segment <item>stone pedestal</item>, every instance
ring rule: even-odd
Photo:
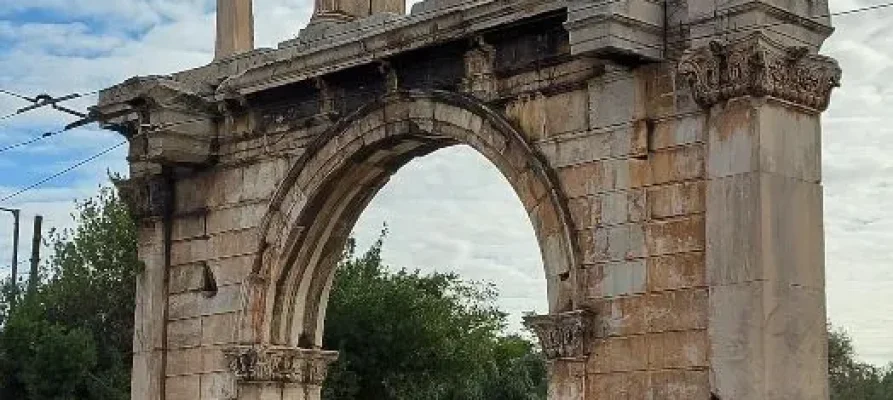
[[[237,379],[238,400],[319,400],[321,396],[321,388],[326,377],[329,365],[337,359],[339,353],[332,351],[283,347],[244,346],[230,348],[224,352],[230,369]]]

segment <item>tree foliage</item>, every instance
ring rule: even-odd
[[[19,288],[15,308],[10,311],[14,291],[8,285],[3,299],[2,316],[3,328],[0,334],[0,398],[37,400],[64,399],[92,400],[129,399],[135,280],[140,268],[136,248],[136,230],[125,209],[112,189],[106,188],[96,197],[77,204],[77,213],[73,217],[77,226],[72,230],[50,232],[49,239],[53,253],[41,272],[41,281],[34,293],[24,293],[24,287]]]
[[[457,275],[436,273],[429,275],[404,270],[394,273],[388,271],[381,261],[382,242],[380,238],[365,254],[356,257],[353,242],[348,245],[345,256],[337,271],[329,302],[324,339],[326,347],[339,350],[340,358],[325,384],[325,400],[452,399],[530,400],[545,398],[545,363],[528,340],[516,335],[503,335],[507,316],[493,305],[496,293],[492,286],[464,282]]]
[[[831,400],[893,400],[893,363],[885,368],[881,368],[856,360],[855,353],[851,337],[843,330],[829,327],[829,372],[831,395]]]
[[[543,361],[530,341],[520,336],[503,334],[507,316],[493,305],[495,292],[491,286],[469,283],[452,274],[423,275],[417,272],[389,272],[381,263],[381,239],[364,255],[357,255],[352,242],[339,268],[328,306],[325,341],[328,348],[340,350],[340,358],[328,377],[324,392],[326,400],[406,399],[461,400],[529,400],[545,398],[546,373]],[[54,252],[43,268],[36,292],[28,294],[7,284],[0,293],[0,399],[43,400],[127,400],[129,396],[135,279],[142,266],[137,257],[136,229],[113,190],[104,188],[97,197],[77,204],[74,230],[52,232],[48,239]],[[857,361],[851,339],[843,330],[829,328],[829,373],[832,400],[893,400],[893,365],[881,368]],[[16,308],[10,308],[15,296]]]

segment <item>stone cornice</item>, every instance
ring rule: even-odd
[[[524,324],[535,333],[539,340],[544,354],[548,360],[573,359],[580,359],[586,357],[589,353],[589,349],[594,332],[594,314],[586,309],[556,314],[529,316],[524,318]]]
[[[238,346],[223,351],[230,369],[240,383],[259,383],[268,382],[291,383],[310,385],[321,385],[325,379],[330,365],[338,358],[338,352],[313,349],[305,349],[288,347]]]
[[[181,83],[168,77],[160,76],[150,76],[132,78],[116,86],[106,89],[100,93],[98,108],[115,106],[121,104],[127,104],[133,106],[145,106],[151,109],[163,109],[195,114],[215,114],[216,106]]]
[[[840,85],[841,71],[835,59],[819,55],[809,54],[806,48],[780,46],[757,33],[730,45],[713,41],[710,46],[687,50],[678,65],[677,74],[689,83],[694,99],[701,107],[708,108],[731,99],[748,96],[759,97],[773,97],[817,111],[824,111],[828,107],[832,90]]]

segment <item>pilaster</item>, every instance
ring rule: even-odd
[[[716,398],[741,400],[828,399],[822,210],[820,113],[827,108],[832,89],[839,85],[840,71],[834,59],[810,54],[806,47],[785,47],[764,34],[752,34],[732,43],[717,43],[687,51],[677,70],[690,87],[696,102],[708,111],[707,128],[706,255],[709,302],[710,380]]]

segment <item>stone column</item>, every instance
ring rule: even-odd
[[[322,384],[325,380],[329,367],[338,357],[338,352],[313,349],[306,349],[287,347],[257,346],[242,346],[228,349],[225,354],[230,370],[236,377],[238,389],[238,400],[320,400]]]
[[[217,0],[217,33],[215,59],[219,59],[254,50],[254,25],[252,0]]]
[[[594,315],[585,309],[570,312],[524,317],[524,324],[535,333],[541,345],[543,353],[547,361],[549,380],[549,399],[574,400],[585,400],[587,388],[586,381],[586,363],[590,354],[591,344],[594,334]]]
[[[839,83],[841,72],[833,59],[813,54],[805,47],[787,47],[772,41],[768,35],[756,33],[730,43],[717,43],[687,51],[678,67],[679,77],[690,85],[696,102],[708,111],[707,128],[706,260],[709,295],[710,379],[714,397],[721,399],[762,400],[828,399],[822,208],[820,114],[828,105],[830,93]]]

